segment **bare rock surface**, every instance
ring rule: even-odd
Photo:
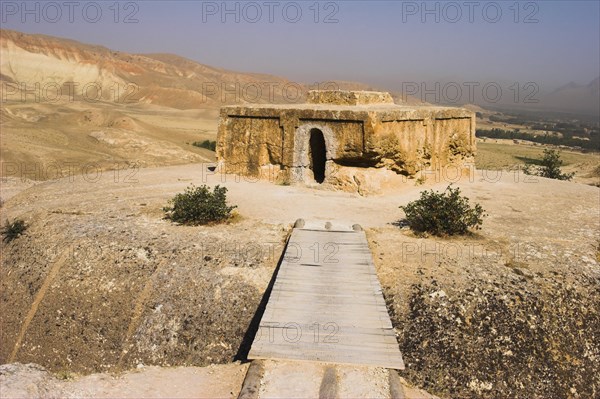
[[[52,374],[39,365],[14,363],[0,366],[0,397],[4,399],[63,398],[211,398],[237,398],[243,386],[249,364],[235,363],[202,367],[150,367],[140,366],[134,370],[118,374],[98,373],[85,376],[73,374]],[[392,398],[389,387],[387,370],[373,367],[335,366],[318,363],[285,361],[266,361],[264,365],[264,373],[258,380],[259,389],[255,397],[260,399],[277,398],[296,398],[319,397],[325,369],[330,367],[334,377],[330,383],[337,398]],[[436,399],[436,397],[407,383],[404,379],[400,378],[399,389],[405,399]]]
[[[133,371],[116,375],[104,374],[94,374],[86,376],[69,375],[65,374],[53,375],[41,367],[34,364],[12,364],[0,366],[0,383],[2,387],[0,398],[78,398],[82,397],[93,398],[208,398],[236,398],[244,378],[247,366],[238,363],[223,365],[213,365],[206,367],[179,367],[175,368],[143,367]]]
[[[15,363],[13,364],[4,364],[0,366],[0,397],[5,398],[57,398],[64,397],[65,393],[62,388],[59,380],[42,367],[36,364],[25,364]]]

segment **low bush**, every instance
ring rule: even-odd
[[[206,140],[205,140],[201,142],[193,142],[192,145],[198,147],[208,149],[212,151],[215,151],[216,149],[216,141]]]
[[[3,241],[10,242],[22,235],[28,227],[23,220],[18,219],[10,222],[6,219],[5,225],[1,232],[3,236]]]
[[[566,174],[562,172],[560,168],[563,164],[563,161],[560,157],[560,152],[553,149],[544,149],[544,154],[539,167],[533,167],[528,164],[524,170],[526,174],[535,175],[548,178],[562,180],[571,180],[575,173],[570,173]]]
[[[417,200],[411,202],[404,206],[399,206],[406,213],[406,220],[411,229],[418,233],[427,233],[439,236],[466,234],[470,228],[479,229],[486,215],[481,205],[476,204],[472,208],[469,203],[469,199],[460,195],[460,189],[448,186],[445,191],[441,193],[431,190],[421,192],[421,197]]]
[[[223,222],[231,217],[231,211],[238,206],[228,206],[226,196],[227,188],[216,185],[211,193],[206,184],[196,188],[192,183],[183,193],[176,194],[174,198],[169,201],[169,205],[163,208],[166,213],[166,217],[174,222],[187,225],[202,225]]]

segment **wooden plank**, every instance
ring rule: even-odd
[[[303,321],[305,321],[311,324],[316,323],[324,324],[327,323],[334,323],[339,326],[348,327],[356,327],[368,325],[374,328],[393,328],[388,316],[388,321],[386,321],[384,317],[368,317],[365,315],[364,319],[358,321],[356,317],[337,315],[335,313],[319,315],[307,313],[273,312],[265,321],[265,323],[279,323],[282,325],[288,323],[297,323]]]
[[[367,336],[372,335],[394,337],[396,340],[396,336],[392,328],[379,328],[357,327],[352,328],[348,327],[345,327],[340,334],[346,332],[349,334],[359,335],[363,335]],[[296,329],[300,328],[304,331],[313,331],[310,329],[314,329],[314,323],[309,324],[295,323],[284,323],[286,324],[278,323],[270,323],[266,322],[260,325],[262,329],[267,332],[271,328],[279,327],[284,328]],[[321,327],[323,328],[327,327],[322,325]]]
[[[323,335],[316,336],[308,335],[306,339],[302,334],[298,339],[294,333],[290,333],[290,338],[285,339],[281,336],[277,336],[277,330],[272,332],[276,337],[263,343],[257,343],[253,350],[261,350],[270,349],[274,346],[280,345],[284,349],[288,344],[295,347],[310,348],[306,350],[332,351],[330,352],[341,351],[352,351],[356,352],[358,349],[372,353],[390,353],[398,343],[390,343],[383,340],[376,342],[360,342],[367,337],[355,336],[351,336],[339,337]],[[314,343],[312,339],[318,339],[321,341]]]
[[[369,304],[373,306],[381,306],[385,307],[385,301],[372,297],[375,295],[379,295],[381,292],[373,292],[373,295],[353,295],[345,293],[337,293],[331,292],[329,293],[317,292],[313,289],[302,287],[295,287],[297,288],[284,290],[274,289],[272,293],[272,297],[277,300],[282,300],[287,299],[288,301],[295,300],[304,302],[308,301],[316,303],[337,303],[337,304],[350,306],[352,304]]]
[[[333,231],[310,229],[293,229],[271,293],[249,354],[249,359],[288,359],[310,361],[321,361],[344,364],[360,364],[402,369],[404,366],[376,273],[364,231]]]
[[[340,308],[336,303],[322,303],[320,304],[315,304],[314,308],[324,312],[335,312],[341,314],[361,314],[367,312],[387,317],[388,315],[386,309],[381,307],[372,308],[371,304],[362,304]],[[307,309],[307,306],[302,302],[294,301],[290,306],[282,307],[278,304],[274,304],[269,308],[275,311],[276,310],[285,310],[293,312],[303,311]]]
[[[314,361],[341,364],[362,365],[398,369],[404,369],[404,365],[401,358],[374,353],[370,356],[366,356],[368,353],[357,351],[349,351],[343,352],[337,351],[313,350],[286,345],[283,345],[279,347],[273,346],[268,349],[264,349],[261,353],[256,354],[251,358],[256,359],[294,360]]]
[[[378,345],[371,343],[368,345],[359,345],[353,344],[345,345],[341,342],[331,343],[314,343],[306,341],[288,341],[279,340],[277,341],[264,343],[263,351],[270,351],[282,354],[294,352],[295,353],[301,352],[319,354],[319,355],[326,354],[330,356],[338,356],[341,358],[359,356],[366,359],[393,359],[392,350],[393,346],[388,344]]]
[[[309,287],[297,286],[299,287],[290,287],[283,290],[279,288],[274,287],[272,294],[273,293],[287,293],[308,294],[312,294],[316,297],[322,297],[352,298],[363,298],[357,295],[353,295],[350,293],[336,293],[332,292],[330,293],[322,292],[318,292],[313,289]],[[364,296],[364,297],[369,299],[375,301],[372,297]],[[372,294],[381,294],[381,291],[377,291]]]

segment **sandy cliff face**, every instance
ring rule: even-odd
[[[178,56],[167,54],[138,55],[114,51],[101,46],[88,45],[69,40],[40,35],[30,35],[2,29],[0,36],[0,73],[5,86],[4,100],[21,100],[23,88],[30,91],[26,96],[26,101],[46,101],[54,99],[57,91],[76,100],[95,100],[122,103],[146,103],[180,109],[211,108],[234,103],[257,103],[299,101],[296,92],[304,93],[305,86],[275,76],[234,72],[204,65]]]
[[[16,84],[19,89],[35,90],[35,94],[29,94],[27,100],[35,100],[35,95],[42,96],[49,96],[62,89],[66,84],[75,83],[79,86],[72,94],[81,95],[86,85],[90,88],[95,88],[90,85],[106,88],[101,98],[108,99],[109,87],[126,86],[128,82],[117,74],[123,71],[122,65],[109,57],[110,51],[104,48],[96,47],[85,48],[85,46],[44,36],[31,36],[9,31],[3,31],[0,40],[0,69],[5,81]],[[8,90],[5,99],[10,100],[14,91]]]
[[[196,142],[213,138],[216,132],[216,109],[230,103],[285,101],[275,91],[260,92],[260,87],[281,88],[292,83],[284,79],[266,75],[239,73],[203,65],[181,57],[165,54],[139,55],[113,51],[107,48],[43,35],[32,35],[6,30],[0,30],[0,123],[2,127],[2,148],[0,155],[1,174],[36,180],[51,179],[45,171],[57,163],[74,162],[80,165],[96,164],[102,169],[113,168],[120,163],[153,166],[193,162],[213,161],[213,152],[192,146]]]

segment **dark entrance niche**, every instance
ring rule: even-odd
[[[323,133],[319,129],[313,128],[310,132],[310,138],[309,142],[310,152],[310,166],[313,172],[315,181],[322,184],[325,179],[326,150],[326,148]]]

